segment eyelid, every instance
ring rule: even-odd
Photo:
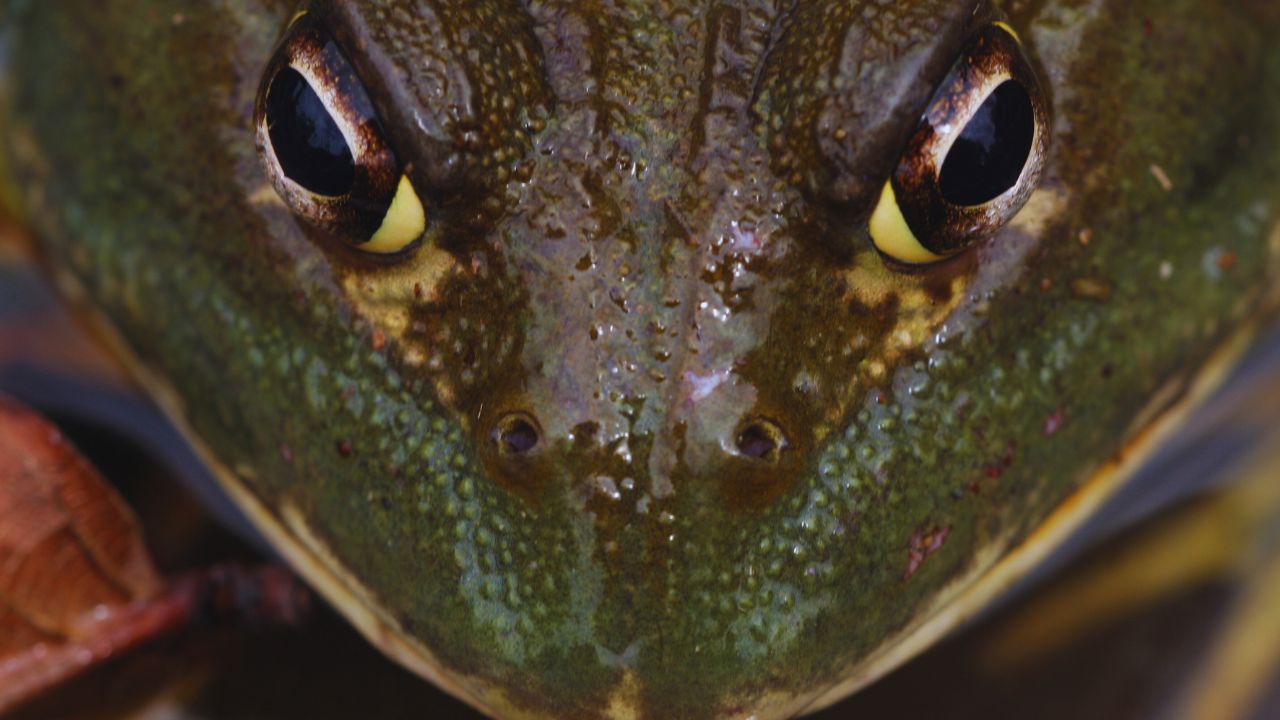
[[[266,72],[255,111],[259,152],[275,188],[295,216],[361,252],[386,255],[401,252],[422,237],[428,227],[425,206],[389,143],[365,87],[339,45],[316,16],[303,12],[293,18]],[[314,127],[321,112],[347,145],[349,174],[339,185],[323,182],[339,170],[326,162],[320,145],[296,144],[282,154],[276,146],[276,132],[305,132]],[[273,95],[273,89],[285,75],[304,80],[306,89],[297,95]],[[318,100],[323,109],[316,111],[314,103]],[[304,102],[313,104],[304,112]]]
[[[1020,210],[1036,186],[1046,155],[1052,119],[1040,82],[1023,51],[1016,32],[1005,22],[996,22],[984,27],[971,41],[937,89],[875,204],[868,225],[869,238],[881,253],[905,264],[926,264],[941,260],[996,232]],[[981,116],[992,123],[990,134],[970,129],[974,120]]]

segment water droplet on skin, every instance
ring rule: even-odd
[[[593,480],[598,493],[616,502],[622,500],[622,495],[612,477],[604,476],[598,476]]]

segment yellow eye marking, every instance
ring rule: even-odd
[[[286,27],[291,28],[295,24],[302,18],[307,15],[308,10],[301,10],[296,13],[290,20]]]
[[[1021,45],[1022,43],[1021,39],[1016,30],[1008,24],[1002,21],[998,21],[993,24],[1008,33],[1016,41]]]
[[[870,222],[870,234],[875,245],[883,253],[901,262],[911,264],[922,264],[935,262],[944,258],[931,252],[921,244],[909,227],[900,209],[891,182],[886,182],[880,199],[872,215]]]
[[[380,227],[366,243],[360,245],[359,249],[369,252],[386,254],[400,251],[420,237],[425,230],[426,222],[425,213],[422,203],[407,176],[402,175],[396,193]]]

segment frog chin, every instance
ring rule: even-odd
[[[902,665],[971,617],[1053,552],[1182,426],[1193,411],[1222,383],[1257,333],[1263,318],[1242,327],[1208,360],[1198,374],[1164,396],[1168,399],[1143,428],[1133,428],[1120,451],[1083,481],[1036,532],[1014,543],[1013,537],[992,544],[969,565],[972,569],[939,591],[911,624],[897,632],[840,674],[845,679],[835,686],[799,693],[767,690],[751,699],[753,707],[725,710],[717,718],[782,718],[827,707]],[[487,680],[452,672],[408,632],[312,529],[300,507],[286,502],[274,513],[246,484],[255,470],[247,466],[231,470],[200,440],[187,423],[182,401],[169,383],[136,360],[112,325],[100,314],[88,310],[88,316],[186,438],[229,495],[261,529],[275,549],[376,647],[405,667],[488,714],[515,719],[551,717],[513,702],[506,689]],[[613,718],[638,718],[643,680],[633,669],[624,667],[609,698],[606,714]]]
[[[749,710],[727,697],[716,718],[739,720],[785,718],[825,708],[872,683],[925,650],[1005,592],[1061,545],[1183,425],[1190,414],[1218,387],[1250,343],[1257,327],[1248,327],[1224,346],[1192,381],[1171,384],[1161,408],[1152,411],[1145,425],[1134,429],[1121,452],[1089,476],[1033,534],[1015,543],[1011,536],[990,545],[971,564],[972,570],[939,591],[915,621],[843,672],[844,681],[835,686],[798,694],[781,690],[768,690],[753,698]],[[233,496],[268,530],[269,538],[282,554],[372,642],[394,660],[487,713],[512,718],[550,717],[512,703],[503,688],[480,678],[458,675],[447,670],[426,647],[415,641],[381,605],[373,594],[341,563],[309,525],[301,509],[287,503],[274,515],[230,472],[201,450]],[[629,663],[621,662],[619,679],[609,696],[606,717],[638,720],[644,681]]]

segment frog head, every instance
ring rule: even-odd
[[[1265,42],[1280,20],[1265,2],[1036,2],[590,3],[423,0],[285,3],[243,0],[162,15],[127,2],[85,3],[79,12],[22,5],[6,52],[11,155],[54,263],[96,303],[138,354],[150,383],[207,454],[229,490],[289,560],[392,656],[490,712],[529,717],[779,717],[831,700],[882,673],[967,613],[1119,481],[1115,463],[1275,306],[1280,146],[1280,55]]]

